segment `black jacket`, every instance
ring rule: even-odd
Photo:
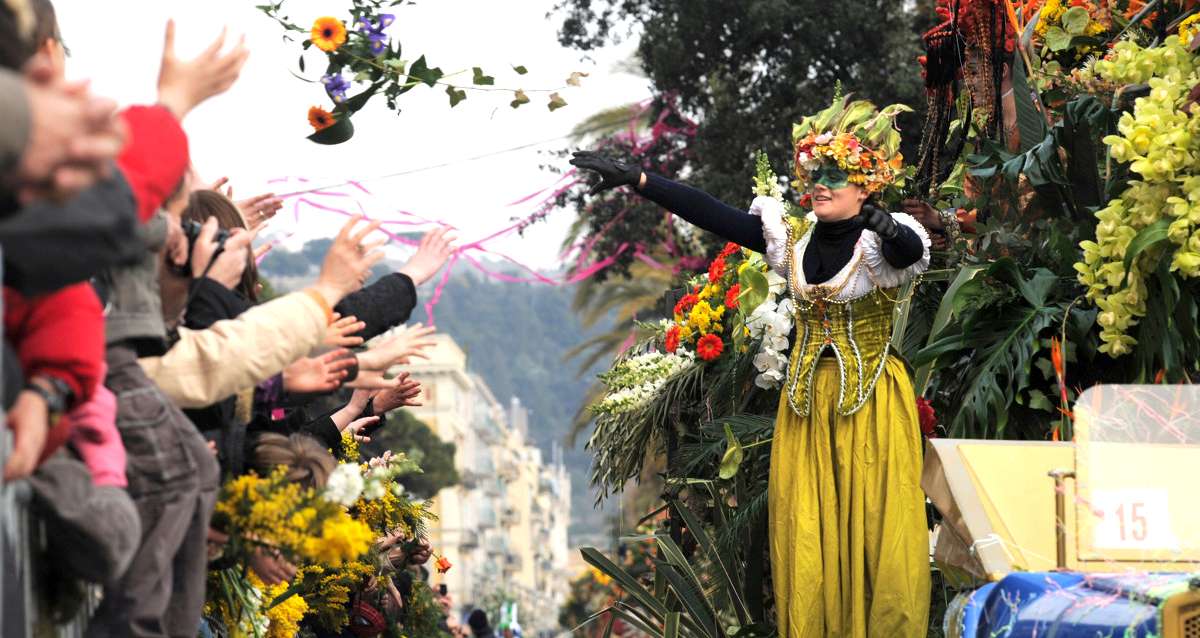
[[[407,321],[415,307],[417,299],[414,283],[408,276],[400,273],[393,273],[383,277],[374,283],[345,297],[334,309],[344,317],[353,315],[367,325],[358,335],[368,340],[386,331]]]
[[[144,255],[145,247],[137,238],[138,221],[134,194],[118,170],[113,178],[96,184],[65,204],[41,202],[26,206],[14,214],[0,219],[0,244],[3,248],[4,283],[25,295],[43,294],[86,280],[112,267],[137,261]]]

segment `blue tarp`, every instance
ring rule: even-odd
[[[1059,638],[1094,638],[1098,636],[1120,636],[1124,638],[1145,638],[1158,635],[1159,608],[1168,595],[1186,589],[1191,574],[1086,575],[1076,572],[1041,572],[1037,573],[1016,573],[975,590],[963,601],[948,612],[947,622],[950,635],[966,638],[1012,638],[1052,636]]]

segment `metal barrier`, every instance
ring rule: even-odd
[[[29,512],[30,489],[24,481],[4,483],[0,480],[0,636],[6,638],[82,638],[88,619],[95,608],[98,597],[98,587],[86,586],[84,603],[75,618],[63,625],[53,625],[48,619],[39,617],[39,607],[36,593],[38,575],[34,561],[45,541],[43,525]],[[11,438],[5,427],[0,424],[0,468],[5,464]]]
[[[36,634],[40,638],[82,638],[87,621],[95,607],[97,589],[88,585],[85,601],[77,617],[65,625],[53,626],[48,620],[40,619],[36,594],[36,576],[34,558],[44,542],[43,526],[29,513],[31,490],[25,481],[6,482],[0,477],[0,638],[31,638]],[[5,466],[12,447],[12,436],[4,420],[4,413],[0,410],[0,470]],[[3,309],[0,303],[0,316]]]

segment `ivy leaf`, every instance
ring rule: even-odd
[[[409,71],[408,75],[422,82],[431,87],[445,75],[440,68],[434,67],[432,68],[428,67],[424,55],[423,55],[413,62]]]
[[[1083,35],[1090,21],[1090,17],[1086,8],[1075,6],[1067,10],[1061,17],[1061,22],[1067,33],[1073,36]]]
[[[466,92],[462,90],[458,90],[453,86],[447,86],[446,92],[450,100],[450,106],[453,108],[460,102],[466,99]]]
[[[581,85],[581,78],[588,77],[589,73],[579,72],[572,72],[566,81],[566,85],[578,87]]]
[[[478,85],[494,85],[494,77],[485,75],[480,67],[473,67],[473,84]]]
[[[514,93],[514,99],[510,104],[511,107],[515,109],[522,105],[530,102],[530,100],[523,90],[518,89]]]
[[[719,473],[719,477],[724,480],[728,480],[734,477],[737,473],[744,458],[744,451],[740,443],[734,435],[731,425],[727,421],[724,425],[727,442],[727,447],[720,464]]]
[[[1029,392],[1029,398],[1026,405],[1031,409],[1040,410],[1052,413],[1056,412],[1056,408],[1042,391],[1037,389],[1031,389]]]
[[[1053,26],[1046,30],[1045,41],[1050,50],[1054,52],[1060,52],[1069,48],[1072,36],[1060,27]]]
[[[551,94],[549,103],[548,104],[548,109],[552,112],[567,105],[566,101],[556,92]]]
[[[512,67],[515,72],[520,75],[524,75],[528,73],[528,69],[522,65],[517,65]]]

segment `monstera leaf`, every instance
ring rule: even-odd
[[[957,321],[946,327],[941,336],[917,353],[912,363],[919,367],[937,360],[946,365],[956,359],[965,362],[965,370],[950,402],[955,408],[948,421],[948,428],[955,437],[987,438],[1003,432],[1009,407],[1029,384],[1029,372],[1040,333],[1060,321],[1066,308],[1054,296],[1060,280],[1053,272],[1040,268],[1026,274],[1011,258],[1002,258],[990,264],[982,272],[961,283],[952,302],[964,304]],[[972,304],[971,298],[992,300],[981,304]],[[1007,290],[1009,294],[995,294],[998,287]]]

